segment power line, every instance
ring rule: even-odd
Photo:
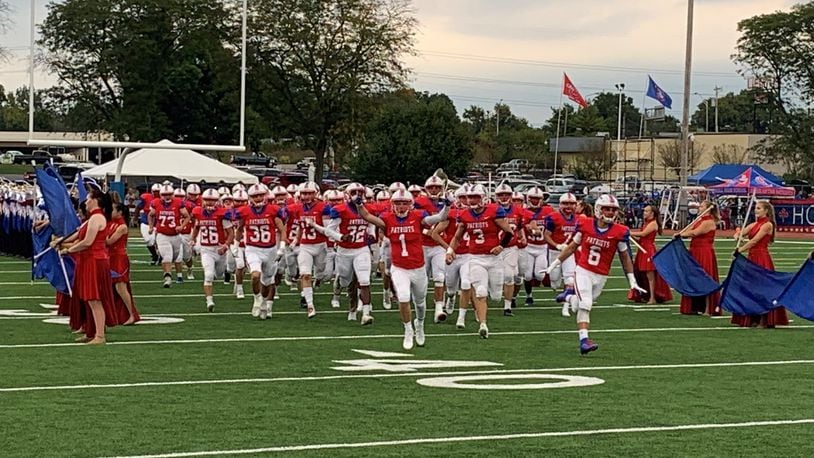
[[[421,51],[422,55],[454,59],[498,63],[548,67],[561,69],[564,68],[571,68],[594,71],[637,73],[665,74],[674,75],[682,75],[684,71],[676,69],[657,69],[636,67],[614,66],[591,64],[583,64],[564,62],[557,62],[490,56],[434,51]],[[741,76],[727,72],[695,71],[692,75],[699,76],[704,76],[734,78],[742,78]]]

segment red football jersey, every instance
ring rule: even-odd
[[[341,241],[337,242],[337,246],[348,249],[353,249],[362,248],[367,246],[367,242],[369,223],[362,218],[355,209],[345,202],[331,208],[328,215],[333,219],[340,219],[339,232],[344,235],[350,235],[351,241]]]
[[[391,242],[391,256],[393,265],[405,269],[415,269],[424,267],[424,258],[422,240],[423,218],[428,214],[421,210],[412,210],[404,219],[391,212],[385,212],[380,217],[386,225],[385,234]]]
[[[308,224],[308,221],[314,221],[317,225],[326,226],[323,217],[327,212],[328,205],[324,202],[318,201],[308,205],[302,203],[296,204],[288,208],[289,212],[289,221],[298,226],[301,233],[299,243],[302,245],[311,245],[323,243],[327,242],[327,237],[319,233]]]
[[[449,244],[457,231],[458,225],[458,219],[461,213],[469,210],[467,209],[463,209],[455,208],[450,210],[448,218],[448,224],[442,236],[446,243]],[[467,232],[464,232],[461,240],[455,250],[456,255],[469,254],[469,236]]]
[[[547,216],[545,227],[551,234],[551,238],[558,244],[569,244],[576,232],[576,228],[579,221],[578,215],[572,214],[569,218],[559,211],[557,211]],[[553,249],[557,250],[556,246],[548,245]]]
[[[575,240],[580,244],[581,250],[577,250],[577,265],[592,272],[602,275],[608,275],[615,255],[622,248],[626,250],[630,235],[629,227],[621,224],[612,224],[603,231],[598,228],[596,219],[580,221],[577,226]]]
[[[414,206],[416,209],[424,211],[431,215],[438,213],[443,207],[441,203],[426,196],[418,196],[414,202]],[[437,244],[433,238],[429,235],[426,234],[422,236],[422,241],[423,245],[428,247],[437,246]]]
[[[526,208],[524,218],[525,225],[534,220],[541,231],[545,228],[545,219],[555,211],[551,206],[546,205],[536,209],[532,209]],[[539,235],[534,235],[529,231],[527,239],[528,245],[542,246],[546,244],[542,231]]]
[[[192,215],[196,222],[199,228],[199,233],[198,240],[201,246],[207,246],[209,247],[221,245],[226,243],[226,237],[224,225],[224,218],[226,220],[227,210],[221,207],[216,209],[211,213],[207,211],[202,207],[199,206],[192,209]]]
[[[499,234],[500,230],[494,220],[505,217],[505,210],[497,204],[487,204],[481,213],[477,214],[471,209],[463,210],[458,217],[458,224],[464,224],[466,229],[465,234],[469,236],[469,253],[476,255],[492,254],[489,252],[495,247],[499,246],[500,240]]]
[[[192,214],[192,210],[200,206],[196,200],[191,200],[187,198],[182,201],[183,206],[185,207],[190,214]],[[181,234],[191,234],[192,230],[192,222],[191,220],[183,227],[179,228],[178,232]]]
[[[183,204],[180,199],[174,198],[170,203],[166,203],[161,199],[153,199],[150,206],[155,210],[154,221],[154,226],[158,233],[170,236],[177,235],[180,223],[182,218],[181,211]]]
[[[512,229],[515,235],[511,240],[507,247],[514,247],[518,246],[518,230],[524,226],[525,218],[525,210],[521,207],[517,205],[511,204],[508,208],[504,207],[506,221]],[[498,236],[502,238],[503,234],[502,230]]]
[[[268,248],[273,247],[277,244],[275,218],[279,218],[285,220],[285,211],[276,205],[272,204],[267,204],[262,207],[246,206],[239,208],[239,216],[243,223],[245,234],[245,245],[263,248]]]

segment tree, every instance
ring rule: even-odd
[[[675,140],[657,146],[659,157],[659,164],[667,170],[671,170],[677,174],[681,167],[681,157],[683,150],[683,146],[681,140]],[[705,151],[705,145],[696,146],[692,141],[690,147],[687,166],[690,172],[697,168],[701,157]]]
[[[567,165],[568,170],[578,178],[584,180],[593,181],[602,180],[607,172],[612,169],[615,162],[614,158],[603,152],[587,153],[582,154],[577,157]]]
[[[484,109],[476,105],[472,105],[463,111],[462,117],[465,123],[468,124],[473,134],[479,134],[484,131],[487,125],[487,115]]]
[[[41,28],[39,44],[44,50],[44,63],[60,80],[52,94],[75,128],[81,130],[107,130],[120,139],[135,141],[156,141],[163,138],[190,143],[237,143],[239,111],[239,62],[234,43],[239,41],[237,14],[227,9],[223,0],[68,0],[62,3],[50,2],[47,16]]]
[[[322,169],[326,150],[333,134],[342,121],[353,118],[355,110],[354,102],[361,94],[381,92],[404,86],[408,71],[401,59],[403,55],[412,54],[416,21],[407,0],[266,0],[249,3],[252,10],[252,45],[251,64],[260,99],[270,102],[258,104],[258,111],[305,141],[315,152],[317,171]]]
[[[718,98],[718,104],[719,132],[767,133],[769,120],[772,114],[769,105],[761,102],[766,100],[761,89],[745,89],[736,94],[731,92]],[[706,103],[700,103],[692,116],[691,123],[698,128],[706,128],[707,118]],[[710,101],[709,112],[709,131],[714,133],[715,127],[714,117],[715,113],[714,101]]]
[[[749,159],[749,150],[739,145],[731,144],[725,144],[723,145],[717,145],[713,147],[713,152],[712,161],[716,164],[746,164]]]
[[[599,116],[604,120],[609,132],[614,139],[616,138],[618,121],[619,97],[619,93],[606,92],[602,92],[591,101],[591,105],[596,107]],[[634,138],[638,137],[642,113],[634,106],[632,97],[622,96],[622,138]]]
[[[2,85],[0,85],[0,131],[28,131],[28,120],[29,92],[27,87],[18,88],[12,92],[6,93]],[[61,118],[49,105],[47,90],[37,90],[34,99],[35,120],[34,129],[40,131],[53,131],[58,130],[62,127]]]
[[[568,127],[569,132],[574,135],[581,136],[594,136],[601,132],[608,132],[607,120],[603,118],[599,115],[599,111],[595,105],[589,105],[588,107],[580,110],[570,116]]]
[[[814,24],[814,1],[793,6],[789,12],[781,11],[752,17],[741,21],[737,26],[741,36],[738,41],[733,59],[741,68],[741,73],[754,78],[771,115],[768,130],[777,136],[757,146],[755,150],[764,160],[784,163],[794,176],[814,178],[814,119],[806,108],[814,96],[814,48],[810,46]]]
[[[357,180],[369,183],[389,183],[394,181],[421,183],[438,168],[442,168],[450,177],[464,175],[472,157],[471,135],[458,117],[454,106],[450,99],[444,95],[416,94],[411,100],[391,99],[376,115],[366,129],[366,141],[360,148],[359,154],[352,160],[351,170]]]

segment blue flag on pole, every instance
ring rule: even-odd
[[[777,307],[774,302],[783,292],[795,274],[768,270],[752,262],[738,253],[731,264],[728,276],[724,282],[720,305],[724,309],[734,314],[745,315],[762,315]]]
[[[658,86],[652,78],[653,77],[648,76],[649,82],[647,91],[646,95],[658,101],[665,107],[669,109],[673,108],[672,107],[672,98]]]
[[[32,273],[35,279],[47,279],[50,284],[58,291],[64,294],[71,294],[71,286],[73,282],[75,268],[73,259],[67,256],[61,259],[60,255],[54,250],[49,250],[49,244],[54,230],[49,226],[45,226],[41,231],[32,233],[33,249],[34,253],[42,253],[47,250],[43,255],[34,261]]]
[[[667,244],[653,256],[653,261],[658,272],[668,285],[683,295],[693,297],[706,296],[719,290],[721,286],[714,279],[710,277],[690,254],[681,240],[675,239]]]
[[[76,213],[64,182],[54,167],[47,163],[40,169],[36,169],[37,185],[40,189],[50,221],[50,225],[54,232],[59,237],[64,237],[71,234],[80,226],[80,221]]]
[[[775,302],[779,305],[785,306],[789,310],[795,314],[807,320],[814,321],[814,295],[811,291],[811,285],[814,284],[814,260],[808,259],[798,272],[794,276],[779,296]]]
[[[85,185],[83,177],[80,170],[75,176],[74,185],[77,190],[77,195],[79,202],[84,202],[87,198],[87,189]]]

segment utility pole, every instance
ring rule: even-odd
[[[621,144],[622,124],[622,114],[623,92],[625,87],[625,83],[619,83],[615,85],[615,86],[619,92],[618,112],[617,127],[617,145],[616,149],[617,155],[617,161],[619,157],[620,148]]]
[[[496,107],[496,137],[499,137],[500,127],[500,108],[503,100],[501,98]]]
[[[687,185],[688,158],[689,152],[689,119],[691,88],[692,47],[693,31],[693,18],[694,0],[688,0],[686,43],[684,77],[683,109],[682,122],[682,147],[680,175],[680,183],[682,187]]]
[[[715,95],[714,99],[715,115],[715,132],[717,133],[719,132],[718,113],[718,106],[719,96],[718,98],[719,92],[724,88],[716,86],[714,89]]]

